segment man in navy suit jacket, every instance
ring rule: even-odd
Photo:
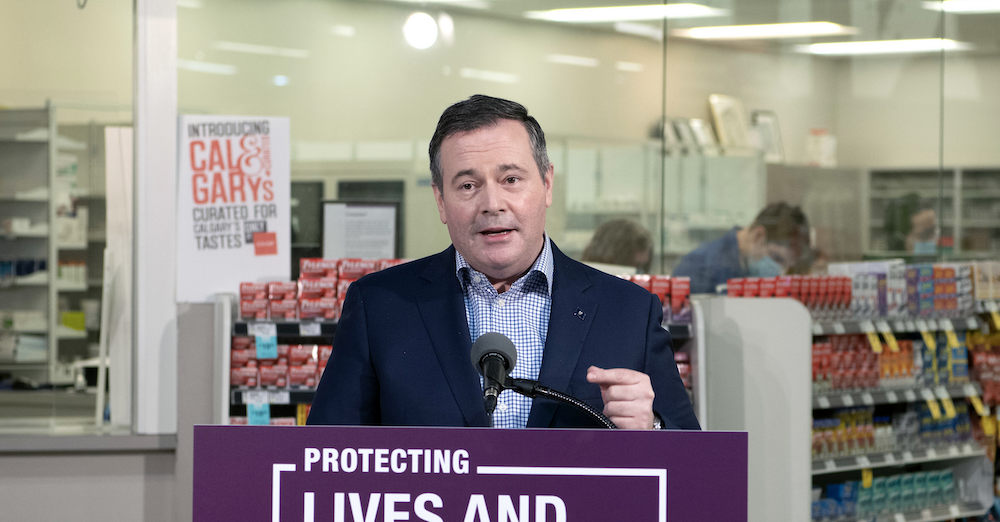
[[[311,409],[308,424],[364,424],[458,426],[488,426],[481,381],[469,358],[472,343],[465,292],[456,272],[456,251],[501,294],[517,287],[545,249],[545,210],[552,202],[553,167],[548,161],[542,129],[520,104],[484,96],[475,96],[446,109],[429,147],[434,190],[442,222],[448,226],[453,245],[441,253],[366,276],[350,286],[330,358]],[[552,245],[551,307],[537,379],[541,385],[571,394],[601,410],[620,428],[700,428],[674,364],[669,334],[660,326],[662,315],[659,299],[639,287],[573,261]],[[531,404],[526,427],[597,427],[594,422],[574,409],[539,398]]]

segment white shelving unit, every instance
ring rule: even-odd
[[[954,503],[918,511],[881,514],[874,518],[879,522],[929,522],[984,514],[992,504],[993,471],[984,449],[972,440],[932,447],[917,447],[814,460],[810,452],[813,410],[877,404],[899,404],[923,400],[922,388],[832,392],[818,397],[812,394],[810,348],[814,335],[861,332],[857,322],[813,324],[806,308],[792,299],[751,299],[708,296],[695,298],[694,306],[703,315],[705,365],[699,369],[706,411],[701,419],[704,429],[749,431],[749,520],[756,522],[775,520],[810,521],[811,487],[815,480],[838,482],[860,479],[861,469],[885,470],[889,468],[920,465],[924,469],[952,469],[960,497]],[[934,395],[946,394],[956,399],[982,393],[976,384],[934,387]],[[959,328],[980,326],[978,317],[951,321]],[[904,321],[892,328],[898,333],[912,332]],[[835,522],[849,522],[855,519],[839,519]]]
[[[58,278],[60,257],[83,259],[93,248],[103,250],[100,237],[96,243],[62,244],[58,241],[57,193],[60,161],[73,156],[78,163],[86,159],[98,165],[95,152],[102,144],[95,142],[88,135],[76,136],[83,129],[91,128],[91,135],[104,134],[92,131],[102,127],[95,124],[58,126],[57,121],[57,107],[49,102],[44,108],[0,110],[0,219],[15,218],[29,218],[33,224],[30,230],[6,235],[0,234],[0,259],[15,261],[21,259],[45,260],[46,269],[26,276],[17,276],[7,287],[0,287],[0,309],[44,311],[47,320],[44,328],[0,330],[0,335],[45,335],[49,354],[44,364],[1,363],[6,371],[42,382],[66,379],[66,371],[56,371],[61,359],[61,341],[73,341],[76,347],[72,353],[86,357],[86,351],[79,343],[90,338],[87,333],[62,326],[59,311],[60,297],[82,298],[94,291],[99,298],[100,280],[72,283]],[[70,195],[81,196],[86,189],[70,189]],[[90,175],[99,179],[99,174],[90,164]]]

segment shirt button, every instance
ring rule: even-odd
[[[496,300],[496,302],[498,307],[503,307],[505,302],[506,301],[502,298]]]
[[[503,402],[499,403],[498,402],[497,409],[502,412],[506,412],[508,408],[507,404]]]

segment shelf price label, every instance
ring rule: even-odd
[[[940,322],[942,328],[945,332],[949,349],[950,348],[955,348],[960,346],[959,342],[952,323],[949,319],[942,319]]]
[[[984,417],[989,415],[989,411],[982,402],[974,385],[968,383],[964,385],[963,390],[965,395],[969,400],[980,417]]]
[[[938,456],[935,448],[928,448],[926,451],[926,457],[932,459],[936,459]]]
[[[941,413],[939,405],[933,393],[930,389],[925,388],[921,390],[922,399],[924,399],[931,413],[933,419],[937,420],[941,418]]]
[[[936,341],[934,335],[930,333],[929,326],[924,320],[919,320],[919,318],[916,322],[916,326],[922,337],[926,346],[931,350],[936,350]]]
[[[276,325],[273,323],[255,323],[253,326],[253,333],[255,337],[256,353],[258,359],[278,359],[277,338]]]
[[[949,506],[949,513],[954,517],[960,517],[961,515],[961,511],[958,505],[954,504],[953,504]]]
[[[269,391],[269,402],[272,404],[280,404],[285,405],[290,404],[290,392],[286,390],[282,390],[278,391]]]
[[[906,330],[907,332],[911,332],[918,331],[917,327],[914,321],[910,320],[906,320],[905,323]]]
[[[861,396],[861,400],[864,405],[869,406],[874,405],[874,399],[871,393],[867,392],[863,392]]]
[[[886,342],[889,346],[892,353],[898,353],[900,350],[896,339],[887,321],[881,320],[876,323],[877,329],[882,335]]]
[[[864,455],[856,457],[856,462],[858,466],[865,468],[871,468],[871,463],[868,457]]]
[[[898,512],[894,514],[894,522],[906,522],[906,519],[904,514],[902,513],[898,513]]]
[[[940,329],[936,320],[934,319],[927,319],[927,324],[930,330],[933,331],[937,331]]]
[[[887,464],[894,464],[896,463],[896,459],[894,454],[890,452],[891,453],[886,453],[884,456],[884,462]]]
[[[853,407],[854,405],[853,397],[848,394],[846,394],[841,397],[841,399],[844,407]]]
[[[832,328],[835,334],[840,335],[846,334],[846,330],[844,326],[841,322],[837,321],[837,322],[832,323]]]
[[[874,324],[870,321],[862,321],[859,326],[862,332],[866,334],[868,340],[873,352],[880,355],[883,351],[882,343],[876,331]]]
[[[831,408],[831,404],[828,398],[824,396],[820,396],[817,401],[818,403],[819,408],[824,409],[826,409]]]
[[[936,395],[944,409],[945,416],[949,419],[954,418],[956,414],[954,406],[947,388],[943,386],[939,386],[936,390]]]
[[[913,455],[911,451],[907,450],[902,453],[902,460],[905,462],[912,462],[914,459]]]
[[[886,400],[890,403],[898,403],[898,397],[895,391],[887,391],[885,397],[886,395]]]
[[[247,407],[248,425],[270,425],[270,404],[266,403],[262,404],[248,404]]]
[[[893,329],[897,332],[898,332],[902,333],[907,331],[905,323],[901,320],[896,320],[893,325]]]
[[[299,324],[300,331],[300,335],[308,337],[311,336],[321,336],[321,325],[317,322],[304,322]]]
[[[904,396],[906,400],[906,402],[914,402],[917,400],[917,396],[913,390],[907,390],[904,392]]]
[[[825,461],[824,466],[827,471],[831,471],[836,470],[837,466],[835,461],[832,459],[830,459]]]
[[[824,335],[824,332],[822,324],[815,321],[812,325],[812,329],[813,335],[817,336],[821,336]]]
[[[987,311],[990,313],[995,329],[1000,330],[1000,308],[995,301],[986,301],[985,303]]]
[[[976,319],[975,317],[969,317],[967,318],[966,319],[966,328],[969,330],[978,330],[979,328],[979,323]]]

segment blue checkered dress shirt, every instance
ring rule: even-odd
[[[528,273],[516,280],[508,291],[499,294],[485,275],[473,269],[456,249],[457,276],[464,290],[467,319],[471,336],[473,342],[486,332],[497,332],[509,337],[517,349],[517,361],[510,377],[537,380],[540,369],[546,339],[551,308],[553,264],[551,247],[546,233],[543,249]],[[505,389],[499,396],[493,418],[494,428],[525,428],[533,400]]]

